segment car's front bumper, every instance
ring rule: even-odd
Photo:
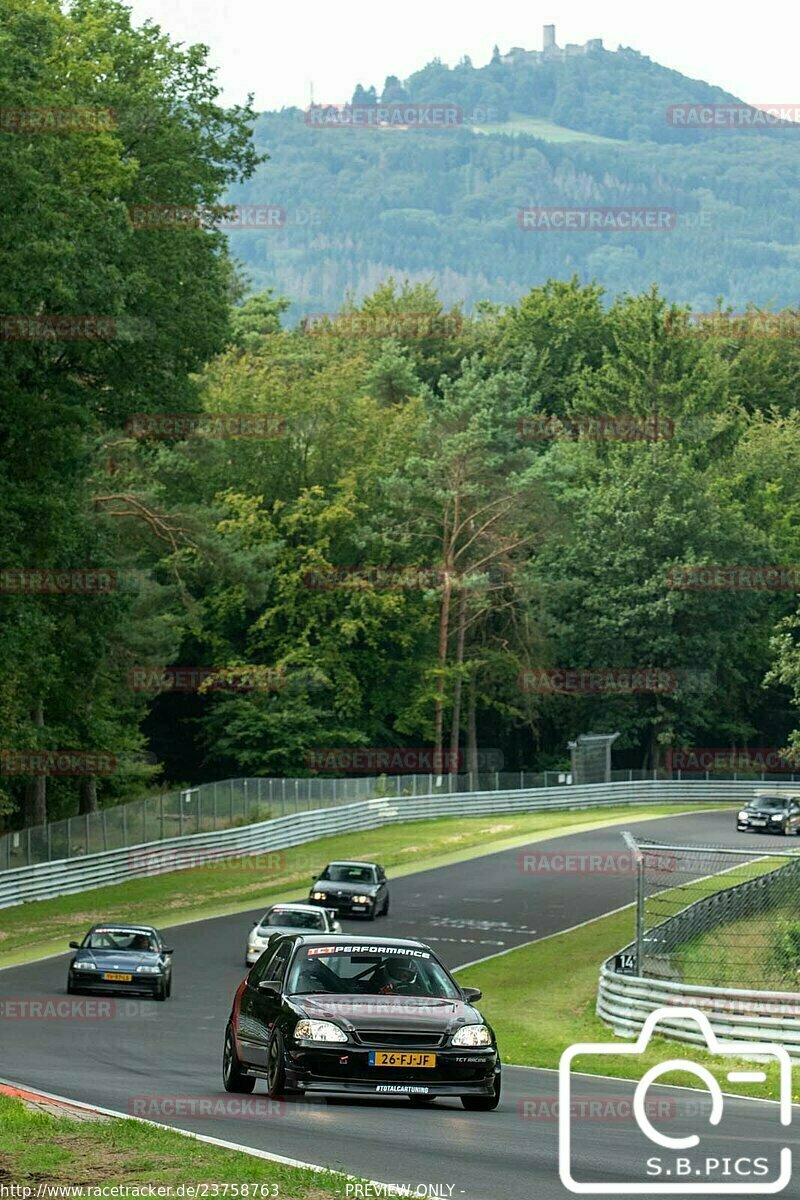
[[[69,976],[69,985],[77,991],[111,995],[134,994],[153,995],[163,987],[167,977],[163,975],[140,976],[134,975],[132,981],[107,981],[100,978],[92,978],[90,973],[76,972],[70,971]]]
[[[781,833],[783,828],[783,820],[774,822],[770,820],[763,824],[750,821],[744,822],[737,820],[737,830],[745,832],[777,833]]]
[[[325,900],[317,900],[309,898],[308,903],[316,907],[325,908],[333,911],[339,916],[369,916],[376,910],[374,901],[368,904],[354,905],[350,896],[341,898],[329,898]]]
[[[308,1047],[301,1043],[287,1053],[286,1067],[287,1085],[305,1091],[368,1095],[484,1096],[493,1094],[500,1066],[498,1054],[494,1048],[472,1052],[459,1048],[436,1049],[436,1066],[429,1068],[399,1068],[370,1066],[369,1057],[374,1049],[341,1044],[329,1048],[320,1046]]]

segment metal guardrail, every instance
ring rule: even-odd
[[[786,1047],[793,1059],[800,1059],[800,994],[738,989],[725,989],[685,984],[680,982],[616,974],[609,959],[601,968],[596,1012],[619,1036],[629,1038],[639,1033],[648,1014],[663,1006],[687,1006],[699,1009],[707,1015],[713,1029],[723,1039],[738,1041],[771,1042]],[[697,1026],[681,1018],[665,1019],[658,1025],[658,1031],[671,1039],[691,1044],[704,1045],[705,1041]]]
[[[0,908],[83,891],[131,879],[193,866],[223,858],[261,854],[293,847],[325,836],[374,828],[387,824],[454,815],[473,816],[522,812],[572,810],[596,806],[725,801],[737,802],[752,792],[752,783],[723,781],[710,783],[653,780],[574,786],[380,798],[304,812],[239,827],[170,838],[0,872]]]

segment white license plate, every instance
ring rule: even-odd
[[[750,824],[757,826],[765,826],[767,823],[765,819],[751,819]]]

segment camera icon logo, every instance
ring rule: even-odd
[[[653,1144],[667,1153],[647,1158],[643,1165],[644,1178],[634,1182],[577,1180],[573,1173],[573,1131],[571,1115],[572,1064],[578,1056],[639,1056],[646,1050],[660,1021],[690,1020],[698,1026],[708,1051],[723,1058],[755,1058],[754,1070],[726,1070],[726,1079],[732,1083],[766,1083],[766,1071],[756,1068],[764,1060],[779,1064],[779,1098],[777,1105],[780,1125],[789,1126],[792,1114],[791,1095],[792,1063],[786,1048],[767,1043],[720,1040],[705,1013],[690,1007],[664,1006],[649,1014],[635,1043],[603,1042],[573,1044],[562,1054],[559,1065],[559,1175],[564,1188],[577,1195],[730,1195],[751,1196],[780,1193],[790,1182],[792,1174],[792,1151],[787,1145],[778,1149],[769,1144],[775,1159],[773,1171],[766,1155],[722,1157],[712,1156],[700,1148],[701,1136],[694,1132],[681,1136],[669,1136],[655,1127],[646,1112],[647,1089],[665,1074],[677,1071],[694,1075],[705,1086],[710,1102],[707,1124],[714,1128],[722,1122],[724,1107],[723,1089],[707,1067],[688,1058],[672,1058],[647,1069],[637,1083],[633,1100],[635,1122],[649,1149]],[[764,1151],[763,1137],[755,1150]]]

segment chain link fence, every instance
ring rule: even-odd
[[[716,988],[747,988],[796,992],[800,986],[800,851],[777,846],[774,839],[748,850],[721,847],[673,846],[626,836],[638,855],[637,900],[637,932],[634,950],[637,976]]]
[[[0,871],[54,861],[191,834],[217,831],[298,813],[328,808],[371,798],[507,790],[564,785],[569,780],[567,774],[555,772],[491,772],[456,775],[412,775],[335,778],[244,778],[230,779],[149,797],[57,821],[0,835]]]
[[[491,771],[460,774],[326,778],[309,776],[300,778],[236,778],[165,793],[36,826],[0,834],[0,871],[49,862],[190,834],[220,830],[300,812],[348,804],[362,799],[509,790],[566,786],[578,783],[568,771],[551,770],[543,772],[516,771],[512,772]],[[626,769],[610,771],[610,781],[616,783],[668,779],[691,782],[772,781],[787,784],[800,776],[698,772],[690,775],[665,771]]]

